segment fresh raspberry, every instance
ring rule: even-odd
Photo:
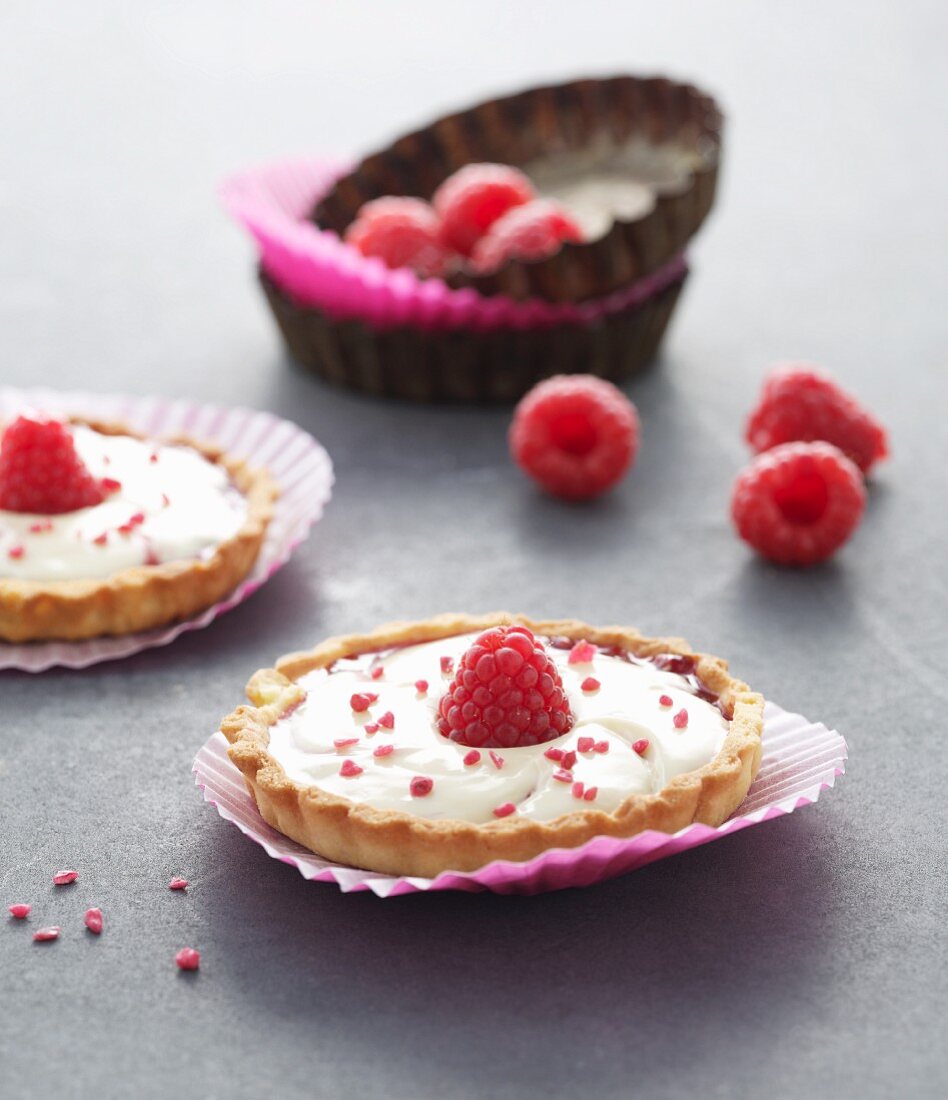
[[[635,406],[611,383],[590,375],[554,376],[541,382],[524,397],[516,408],[509,435],[510,452],[518,465],[547,491],[567,499],[578,500],[597,496],[618,482],[633,462],[638,447],[639,421]]]
[[[526,175],[513,167],[499,164],[475,163],[466,165],[445,180],[435,192],[432,201],[435,210],[441,221],[441,239],[446,247],[466,256],[470,254],[476,243],[502,215],[512,208],[530,202],[535,196],[534,188]]]
[[[859,523],[865,506],[866,492],[860,471],[839,449],[828,443],[785,443],[756,457],[739,475],[734,487],[731,506],[732,518],[741,537],[764,556],[780,564],[806,566],[826,559],[845,543]]]
[[[422,276],[442,275],[447,268],[449,256],[439,240],[439,221],[430,205],[418,198],[400,197],[383,197],[363,204],[354,222],[346,229],[345,240],[365,255],[378,257],[390,268],[410,267]]]
[[[496,271],[507,259],[538,260],[556,253],[565,241],[582,242],[582,231],[567,211],[553,200],[537,199],[523,205],[513,208],[496,221],[485,236],[478,241],[471,254],[471,266],[476,272],[484,274]]]
[[[477,747],[515,747],[543,743],[564,734],[571,728],[573,719],[556,665],[529,629],[522,626],[498,626],[483,632],[460,660],[456,674],[439,704],[438,728],[443,735],[459,743]]]
[[[765,381],[759,403],[749,417],[746,429],[746,439],[755,452],[765,451],[785,442],[802,441],[826,441],[838,447],[866,474],[876,461],[888,456],[887,434],[883,426],[830,376],[807,364],[787,364],[774,368]]]
[[[56,514],[74,511],[100,503],[106,496],[105,486],[91,475],[76,452],[72,434],[64,422],[23,415],[7,426],[0,442],[0,509],[21,513]]]

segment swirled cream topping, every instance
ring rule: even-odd
[[[330,670],[317,670],[299,679],[306,700],[271,727],[269,751],[294,781],[382,809],[402,811],[430,819],[459,819],[481,824],[514,814],[544,821],[581,809],[613,810],[632,793],[656,793],[677,775],[702,767],[720,751],[729,726],[719,707],[699,695],[695,678],[663,670],[656,663],[599,651],[589,662],[569,664],[569,650],[547,645],[557,665],[575,720],[569,733],[537,746],[474,751],[439,734],[435,721],[438,702],[452,675],[442,671],[442,657],[456,663],[477,637],[471,634],[414,645],[359,659],[338,661]],[[362,694],[378,696],[363,712],[352,709],[352,696]],[[598,682],[597,688],[582,688],[591,679]]]
[[[94,478],[111,478],[120,485],[98,505],[59,515],[40,515],[0,510],[0,578],[43,581],[57,581],[105,578],[129,567],[190,559],[212,554],[218,545],[237,534],[247,515],[246,499],[231,483],[226,470],[189,447],[151,442],[127,436],[109,436],[83,426],[75,426],[73,436],[77,452]]]

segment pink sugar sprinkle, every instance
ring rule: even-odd
[[[453,672],[454,664],[454,659],[449,656],[440,656],[440,669],[443,674],[449,674]]]
[[[148,546],[145,553],[144,564],[147,565],[156,565],[161,563],[161,559],[152,546]]]
[[[594,801],[598,794],[598,787],[593,786],[585,790],[583,797],[585,801]]]
[[[604,754],[609,752],[609,742],[606,740],[600,740],[595,743],[594,747],[594,751],[599,754]]]
[[[181,891],[186,890],[189,884],[187,879],[176,877],[169,882],[168,887],[170,890],[177,891]]]
[[[387,711],[383,715],[379,717],[378,722],[380,726],[390,730],[394,728],[395,722],[395,718],[391,711]]]
[[[582,736],[578,738],[577,745],[577,752],[584,753],[593,751],[595,741],[593,737],[589,736]]]
[[[8,557],[15,560],[23,558],[25,552],[25,548],[23,545],[19,544],[12,547],[8,550]]]
[[[409,790],[412,797],[423,797],[429,794],[433,790],[434,782],[431,778],[423,776],[416,776],[411,779]]]
[[[107,532],[103,532],[93,538],[92,541],[95,545],[103,546],[107,544],[108,540],[108,536]]]
[[[415,682],[415,687],[417,692],[423,694],[427,693],[429,687],[428,680],[420,679]]]
[[[363,728],[364,732],[368,735],[373,735],[378,731],[379,727],[379,723],[367,723]]]
[[[175,962],[179,969],[186,971],[193,971],[198,969],[200,964],[200,953],[195,949],[188,947],[184,947],[175,954]]]
[[[162,493],[162,503],[164,507],[170,507],[170,498],[166,493]]]
[[[38,929],[33,935],[34,942],[45,942],[58,939],[61,930],[59,926],[49,926]]]
[[[682,729],[688,726],[688,714],[687,709],[683,708],[673,716],[673,724],[675,728]]]
[[[350,706],[353,711],[357,713],[365,712],[378,698],[377,694],[364,692],[362,693],[354,693],[350,698]]]
[[[564,754],[563,749],[552,747],[544,751],[544,756],[553,761],[562,761]]]
[[[103,477],[100,483],[103,489],[108,492],[115,492],[121,489],[122,484],[119,480],[109,477]]]
[[[384,674],[384,666],[380,665],[376,665],[376,666],[372,668],[370,675],[373,680],[377,680],[381,678]]]
[[[504,764],[504,758],[492,750],[489,750],[489,756],[495,767],[499,770],[503,768]]]
[[[570,651],[567,664],[571,665],[591,662],[595,657],[598,651],[597,647],[586,640],[582,640],[574,645]]]
[[[47,532],[53,529],[53,523],[50,521],[35,522],[29,526],[29,531],[32,533],[42,533]]]
[[[650,743],[648,739],[640,739],[633,742],[632,746],[633,750],[640,756],[644,754],[648,748]]]
[[[478,763],[481,759],[481,754],[477,749],[472,749],[463,756],[463,764],[466,766],[471,766]]]
[[[157,463],[159,457],[157,452],[152,452],[149,456],[150,463]]]
[[[584,783],[581,781],[577,781],[572,784],[571,792],[574,798],[581,799],[584,793]]]
[[[572,783],[573,779],[572,772],[563,768],[553,771],[552,778],[555,780],[566,783]]]
[[[659,704],[663,707],[670,707],[673,705],[673,701],[671,697],[666,694],[662,694],[659,698]]]
[[[334,739],[334,746],[337,751],[343,750],[358,743],[360,739],[357,737],[349,737],[347,738],[340,738]]]
[[[577,761],[577,752],[570,750],[572,751],[565,752],[562,758],[561,762],[563,769],[571,770],[575,765]]]
[[[502,818],[513,814],[516,810],[515,804],[511,802],[506,802],[494,808],[492,812],[495,817]]]
[[[598,690],[601,686],[600,682],[594,677],[589,676],[583,680],[581,686],[582,691],[587,692],[593,692]]]
[[[143,512],[136,512],[129,518],[128,522],[133,525],[140,525],[144,523],[146,518]]]
[[[30,904],[22,903],[16,903],[9,906],[8,909],[11,915],[15,918],[19,920],[25,919],[30,913],[32,908]]]
[[[354,777],[362,774],[363,769],[350,758],[346,758],[342,763],[339,773],[341,777]]]
[[[52,881],[54,885],[60,886],[73,883],[77,880],[79,876],[77,871],[73,870],[63,870],[54,874]]]
[[[387,756],[393,753],[395,746],[391,743],[377,745],[373,752],[373,756],[379,758]]]
[[[89,931],[97,935],[101,934],[103,926],[103,919],[101,910],[96,906],[87,910],[84,916],[84,924]]]

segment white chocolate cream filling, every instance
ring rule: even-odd
[[[231,484],[227,471],[188,446],[160,444],[127,436],[108,436],[81,425],[72,429],[77,452],[94,477],[115,479],[121,486],[98,505],[59,515],[38,515],[0,510],[0,579],[55,581],[104,578],[130,567],[196,558],[213,553],[216,547],[237,533],[247,516],[245,497]]]
[[[545,821],[579,809],[614,810],[629,794],[658,792],[675,776],[704,766],[719,752],[729,728],[719,708],[697,695],[695,682],[647,663],[599,652],[589,663],[569,665],[569,650],[547,647],[561,675],[575,721],[569,733],[540,745],[491,751],[482,748],[477,763],[463,763],[471,748],[444,738],[435,725],[438,701],[453,677],[441,671],[441,657],[451,657],[455,665],[477,636],[469,634],[397,649],[369,658],[339,661],[329,670],[316,670],[298,680],[307,693],[304,703],[270,727],[269,751],[294,781],[385,810],[396,810],[431,819],[459,819],[482,824],[498,819],[495,810],[511,802],[519,816]],[[354,693],[374,693],[379,697],[364,713],[353,712],[349,702]],[[567,782],[561,762],[546,755],[551,749],[577,753]],[[434,781],[428,794],[412,795],[412,779],[420,776]],[[581,684],[590,676],[599,681],[599,689],[583,692]],[[389,712],[395,720],[392,729],[376,724]],[[679,728],[673,718],[685,709],[688,722]],[[373,680],[369,666],[384,669],[382,677]],[[638,753],[632,746],[645,740],[649,746]],[[380,746],[393,746],[386,755],[375,755]],[[417,681],[427,681],[428,692],[418,691]]]

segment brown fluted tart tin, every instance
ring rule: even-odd
[[[343,234],[365,202],[388,194],[427,197],[452,173],[469,162],[497,162],[519,167],[529,175],[540,194],[562,200],[578,219],[587,239],[580,243],[565,243],[555,255],[532,261],[510,259],[492,274],[476,275],[459,269],[446,280],[455,287],[469,286],[486,296],[501,294],[517,300],[537,298],[556,303],[585,301],[608,295],[652,273],[684,249],[713,205],[721,156],[723,116],[713,98],[691,85],[660,77],[621,75],[538,87],[488,101],[441,118],[361,160],[353,170],[340,177],[310,214],[317,226]]]

